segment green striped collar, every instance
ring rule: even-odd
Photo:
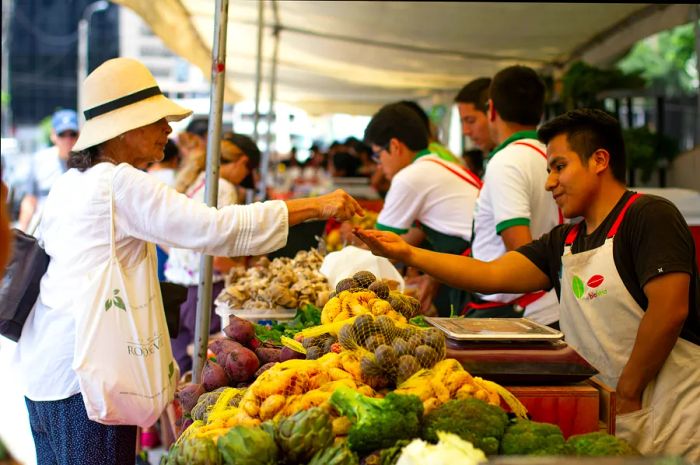
[[[426,156],[432,154],[432,152],[428,149],[424,149],[417,152],[412,161],[413,162],[424,156]]]
[[[509,137],[503,142],[490,152],[488,159],[489,160],[497,153],[513,142],[524,139],[533,139],[537,140],[537,130],[526,130],[524,131],[520,131],[513,134]]]

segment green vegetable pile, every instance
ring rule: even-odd
[[[411,395],[401,395],[390,392],[382,399],[367,397],[350,388],[341,386],[333,394],[330,398],[330,403],[340,414],[348,417],[354,423],[348,434],[348,446],[353,451],[366,454],[376,450],[391,447],[399,440],[418,437],[420,433],[420,427],[423,414],[423,404],[417,396]]]
[[[284,336],[291,338],[297,333],[307,328],[315,326],[321,325],[321,309],[310,304],[308,304],[297,310],[294,319],[287,323],[275,322],[265,325],[254,324],[255,334],[260,341],[281,344],[281,337]]]

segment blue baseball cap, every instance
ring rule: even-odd
[[[54,113],[51,121],[53,130],[58,134],[69,130],[79,132],[79,128],[77,114],[74,110],[66,109],[59,110]]]

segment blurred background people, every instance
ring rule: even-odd
[[[74,110],[64,109],[54,113],[51,119],[51,127],[50,140],[53,145],[34,154],[31,162],[30,175],[27,181],[28,193],[21,201],[18,223],[18,228],[26,231],[33,230],[41,215],[41,211],[44,202],[53,184],[67,169],[67,162],[71,151],[79,135],[79,128],[77,114]]]

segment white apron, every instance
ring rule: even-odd
[[[571,247],[580,228],[574,227],[566,239],[562,261],[560,325],[568,343],[601,372],[599,378],[611,387],[616,388],[621,373],[631,353],[644,312],[627,290],[615,266],[613,252],[613,239],[628,207],[640,195],[636,194],[630,198],[608,233],[606,241],[601,247],[575,254],[571,254]],[[617,435],[627,440],[644,454],[655,455],[680,455],[694,463],[700,463],[700,346],[679,338],[657,376],[648,385],[644,391],[640,410],[617,416],[616,429]]]

